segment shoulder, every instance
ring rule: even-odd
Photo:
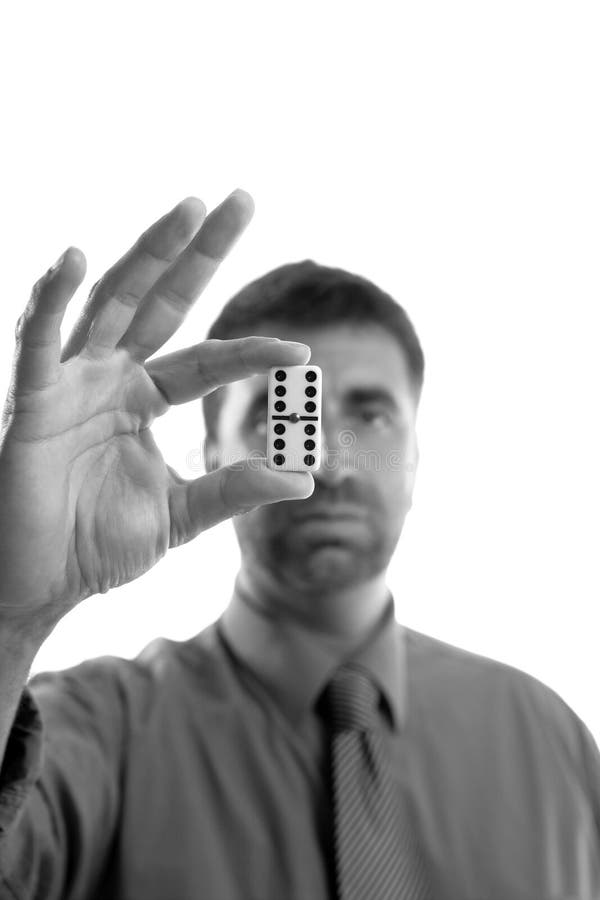
[[[85,660],[78,664],[62,670],[38,672],[29,681],[27,686],[42,712],[47,717],[57,714],[60,708],[62,716],[85,717],[92,721],[123,714],[131,723],[144,721],[161,702],[166,701],[185,686],[187,681],[199,678],[214,680],[223,650],[216,633],[214,622],[193,638],[181,641],[160,637],[152,640],[133,660],[109,654]]]
[[[471,651],[407,627],[403,625],[406,636],[407,658],[409,668],[413,668],[420,676],[426,671],[429,675],[429,681],[438,685],[443,690],[444,686],[454,690],[458,685],[485,688],[516,688],[529,689],[534,693],[554,695],[559,701],[561,699],[554,691],[534,676],[523,670],[506,662]]]
[[[562,697],[551,687],[530,673],[508,663],[467,650],[406,627],[407,673],[415,698],[424,705],[452,709],[454,713],[463,709],[470,718],[476,715],[501,727],[509,720],[524,732],[535,730],[541,738],[559,745],[562,754],[579,761],[583,754],[594,756],[599,753],[594,739],[583,721]]]

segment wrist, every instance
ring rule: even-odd
[[[49,620],[39,611],[15,612],[0,608],[0,657],[7,663],[29,659],[30,664],[38,651],[57,623],[58,619]]]

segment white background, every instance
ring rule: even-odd
[[[414,504],[389,575],[399,621],[438,638],[525,669],[555,689],[600,738],[598,622],[600,606],[598,389],[600,189],[600,16],[597,2],[554,2],[266,3],[54,3],[13,4],[2,26],[2,297],[0,305],[0,390],[7,390],[15,325],[32,285],[70,243],[82,248],[88,259],[87,283],[67,312],[65,337],[92,284],[146,226],[186,195],[195,194],[212,206],[238,185],[254,194],[257,210],[253,224],[164,352],[200,341],[222,305],[244,282],[283,262],[309,257],[367,275],[405,305],[421,337],[428,363],[419,430],[421,457]],[[239,555],[228,522],[175,551],[134,584],[88,600],[61,622],[38,654],[33,670],[64,667],[98,654],[134,655],[157,634],[185,639],[215,619],[228,601]],[[154,429],[167,458],[186,478],[199,474],[193,463],[203,436],[199,402],[171,411]]]

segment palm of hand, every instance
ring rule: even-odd
[[[53,606],[64,593],[65,576],[69,585],[68,595],[78,600],[132,580],[154,565],[177,539],[171,535],[168,488],[173,472],[168,469],[149,429],[151,421],[170,407],[142,365],[132,361],[126,351],[118,351],[102,362],[77,355],[62,366],[60,381],[42,391],[17,399],[3,452],[6,461],[2,477],[10,479],[14,506],[8,518],[12,525],[2,539],[8,553],[18,553],[26,538],[27,555],[39,560],[39,567],[19,566],[22,583],[13,586],[19,595],[28,594],[34,599],[44,593]],[[36,509],[35,518],[21,522],[21,510]],[[37,583],[37,570],[43,572],[44,584]],[[51,572],[56,565],[54,589]]]

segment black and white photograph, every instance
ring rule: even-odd
[[[102,4],[59,1],[7,6],[0,30],[2,97],[0,381],[0,900],[600,900],[600,264],[600,5],[590,0],[275,3],[108,0]]]

